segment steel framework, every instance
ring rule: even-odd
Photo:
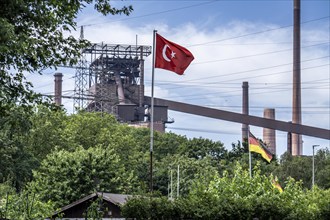
[[[74,100],[74,108],[76,111],[82,109],[90,111],[95,111],[106,112],[116,114],[117,104],[135,104],[141,106],[143,105],[144,97],[144,85],[143,81],[144,75],[144,57],[151,55],[151,46],[133,45],[122,45],[102,44],[93,44],[82,51],[82,56],[76,69],[75,79]]]

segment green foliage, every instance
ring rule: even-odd
[[[210,157],[208,157],[201,159],[191,158],[187,156],[173,155],[174,156],[169,155],[161,160],[155,162],[155,170],[154,183],[155,185],[154,190],[160,191],[163,195],[167,195],[170,188],[171,170],[172,172],[172,194],[175,198],[177,194],[178,174],[178,165],[179,167],[179,187],[180,185],[179,194],[183,196],[187,195],[191,188],[196,184],[196,180],[203,181],[204,184],[208,184],[214,175],[217,171],[216,167],[212,166],[212,161]]]
[[[31,115],[31,127],[28,132],[26,140],[27,149],[36,159],[39,163],[50,153],[55,149],[55,147],[63,149],[67,145],[67,141],[63,135],[63,130],[65,127],[65,122],[68,117],[63,110],[59,109],[56,112],[44,106],[39,106],[34,110],[34,114]]]
[[[44,219],[52,215],[54,209],[53,205],[51,201],[46,202],[42,202],[39,195],[33,191],[25,190],[21,191],[20,193],[16,193],[14,189],[9,186],[7,182],[4,184],[0,184],[0,218],[8,219],[23,220]]]
[[[27,133],[31,126],[31,121],[30,123],[28,112],[26,112],[24,108],[17,107],[15,108],[11,108],[11,113],[7,115],[0,118],[0,182],[4,182],[10,179],[17,189],[21,189],[26,181],[30,180],[32,176],[31,170],[37,166],[36,162],[32,155],[25,149],[25,141],[27,137]]]
[[[310,189],[312,184],[312,156],[292,156],[286,153],[281,156],[280,165],[275,167],[272,173],[277,176],[282,182],[289,176],[293,178],[298,181],[301,180],[304,188]],[[315,184],[319,187],[325,189],[330,189],[330,152],[327,148],[325,149],[321,149],[316,152],[315,159]]]
[[[1,173],[3,181],[10,178],[18,190],[22,190],[25,183],[31,179],[31,170],[35,168],[33,180],[28,188],[39,192],[35,196],[46,204],[50,200],[54,201],[55,207],[60,207],[96,191],[105,191],[115,193],[143,194],[148,191],[149,177],[149,130],[133,128],[117,122],[114,117],[108,114],[81,112],[74,115],[67,115],[62,111],[53,111],[47,107],[39,106],[30,116],[21,108],[17,108],[12,114],[2,120],[0,137]],[[253,155],[253,166],[257,167],[253,179],[250,179],[248,173],[248,154],[241,145],[235,145],[232,151],[227,151],[220,142],[215,142],[205,139],[191,139],[171,133],[163,134],[156,132],[154,150],[154,190],[163,195],[167,195],[170,181],[170,169],[173,173],[173,196],[175,201],[161,204],[155,199],[149,209],[165,207],[169,210],[158,210],[152,214],[159,213],[168,216],[178,215],[187,218],[197,219],[203,218],[207,219],[224,218],[228,219],[258,217],[263,220],[273,215],[294,219],[301,215],[307,219],[314,216],[326,216],[329,210],[328,201],[321,197],[327,196],[328,191],[319,191],[316,196],[310,194],[306,195],[303,183],[291,180],[285,183],[288,175],[283,168],[289,166],[293,177],[300,168],[294,166],[301,164],[310,165],[307,157],[290,157],[278,165],[275,160],[269,164],[257,155]],[[316,159],[316,183],[322,188],[327,185],[329,158],[329,152],[326,150],[317,152]],[[270,177],[265,177],[272,173],[278,176],[282,186],[286,186],[285,193],[280,194],[273,190]],[[180,198],[176,199],[177,181],[177,169],[180,165]],[[304,175],[310,179],[311,173],[307,171]],[[297,204],[297,197],[304,206]],[[28,198],[33,198],[32,193]],[[256,185],[258,190],[252,187]]]
[[[315,184],[321,188],[326,189],[330,189],[330,151],[327,147],[326,149],[322,149],[318,150],[315,156]]]
[[[178,210],[174,203],[169,200],[165,197],[135,197],[131,199],[123,206],[121,208],[122,215],[127,218],[144,219],[179,219],[179,215]]]
[[[99,197],[96,200],[91,202],[91,203],[86,210],[84,214],[85,218],[89,219],[98,220],[102,220],[102,218],[104,215],[106,210],[103,210],[103,199]]]
[[[328,219],[330,213],[329,190],[323,190],[316,188],[312,191],[304,191],[301,184],[290,177],[282,194],[273,185],[274,176],[269,176],[261,175],[259,167],[254,170],[253,178],[250,178],[248,171],[237,165],[233,177],[229,177],[226,173],[222,177],[215,175],[212,181],[206,185],[202,181],[197,184],[187,197],[180,198],[173,201],[163,197],[161,198],[136,197],[126,203],[122,209],[124,216],[130,218],[136,217],[138,219],[257,219]]]
[[[221,142],[215,142],[211,140],[202,138],[194,138],[190,140],[185,142],[184,144],[180,146],[179,153],[182,154],[186,155],[191,158],[200,159],[204,158],[208,156],[218,161],[221,159],[225,158],[225,156],[227,152]]]
[[[293,178],[298,181],[299,180],[303,181],[303,186],[306,188],[310,189],[311,188],[312,178],[312,159],[311,157],[303,156],[291,156],[290,154],[286,153],[281,156],[281,166],[278,166],[274,171],[274,175],[277,175],[280,180],[282,181],[286,179],[289,176]]]
[[[62,132],[63,139],[68,143],[62,144],[62,148],[65,147],[64,149],[72,151],[73,150],[80,146],[86,149],[90,148],[103,143],[100,139],[103,135],[104,132],[111,132],[117,129],[118,124],[114,116],[109,114],[104,113],[100,113],[80,112],[79,114],[71,115],[66,119],[68,120],[63,121],[64,125]],[[107,145],[107,143],[104,144]]]
[[[71,181],[74,170],[89,170],[90,163],[80,163],[81,158],[86,158],[85,152],[96,152],[100,149],[109,149],[118,159],[123,170],[118,171],[118,175],[131,177],[135,181],[130,181],[132,192],[141,193],[148,191],[149,177],[149,130],[132,128],[118,123],[112,115],[106,114],[82,112],[78,114],[68,116],[62,111],[53,111],[40,105],[31,116],[31,124],[25,138],[26,151],[35,159],[34,169],[41,163],[40,169],[36,169],[33,185],[37,182],[44,201],[51,199],[57,201],[62,196],[56,195],[56,190],[62,193],[65,185],[73,189],[75,184],[82,185],[76,188],[84,187],[89,190],[66,191],[67,197],[62,198],[71,201],[89,193],[92,187],[88,186],[89,182],[77,181],[71,185],[66,184]],[[180,194],[184,195],[188,193],[196,178],[203,177],[207,184],[216,170],[213,165],[218,165],[218,159],[212,156],[212,150],[206,146],[206,152],[200,151],[202,157],[198,158],[179,153],[182,149],[195,146],[195,142],[191,143],[187,138],[172,133],[166,134],[156,133],[154,171],[155,190],[159,190],[166,195],[169,179],[168,173],[170,168],[175,169],[178,163],[181,167]],[[199,139],[199,143],[203,143],[216,149],[226,152],[218,141],[214,146],[211,141]],[[98,169],[106,172],[109,166],[106,162],[98,164]],[[103,188],[107,191],[124,193],[124,190],[109,188]],[[54,191],[49,193],[49,189]]]
[[[42,163],[38,171],[34,171],[34,181],[30,183],[30,188],[34,189],[39,192],[44,201],[50,200],[54,201],[56,207],[60,207],[96,191],[101,191],[117,193],[126,193],[131,192],[136,180],[132,172],[126,170],[120,159],[111,147],[96,146],[96,147],[88,149],[78,148],[76,151],[70,152],[62,150],[51,153]]]
[[[5,71],[1,67],[0,72],[0,117],[7,117],[11,115],[13,110],[19,106],[26,112],[30,112],[34,103],[41,103],[42,101],[41,97],[33,92],[31,83],[25,81],[25,77],[24,77],[23,73],[11,74]],[[0,49],[1,51],[1,44]]]

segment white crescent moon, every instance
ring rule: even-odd
[[[166,51],[167,47],[170,48],[169,45],[166,44],[163,48],[162,53],[164,59],[169,62],[171,61],[166,55]]]

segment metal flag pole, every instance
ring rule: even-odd
[[[252,178],[252,160],[251,155],[250,144],[249,140],[250,134],[250,129],[248,125],[247,127],[247,131],[248,129],[247,136],[247,140],[249,155],[249,170],[250,178]]]
[[[155,39],[157,31],[158,30],[154,30],[153,33],[153,49],[152,68],[152,76],[151,95],[151,103],[150,122],[150,192],[154,191],[153,190],[153,152],[154,134],[154,78],[155,60],[156,43]]]
[[[171,189],[170,198],[172,201],[173,197],[173,190],[172,186],[173,184],[172,179],[173,181],[173,177],[172,173],[173,175],[172,171],[172,167],[171,166],[170,179],[170,191]]]
[[[180,165],[178,165],[177,170],[177,198],[179,198],[180,183]]]

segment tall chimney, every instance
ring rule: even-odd
[[[55,81],[54,92],[54,101],[56,105],[60,106],[62,103],[62,83],[63,79],[62,81],[63,74],[61,73],[55,73],[54,76],[55,78],[54,83]]]
[[[242,114],[248,115],[249,113],[249,104],[248,87],[248,82],[244,81],[242,86],[243,90],[242,108]],[[248,125],[246,124],[242,124],[242,142],[244,142],[248,137]]]
[[[294,13],[293,44],[293,97],[292,102],[293,100],[292,109],[292,123],[301,124],[302,120],[301,111],[301,82],[300,61],[301,63],[300,56],[300,0],[294,0]],[[292,155],[302,155],[302,135],[292,133]]]
[[[271,152],[271,153],[276,154],[276,138],[275,131],[274,129],[264,128],[263,129],[263,140],[266,144],[268,148]],[[266,108],[265,110],[264,108],[264,118],[273,119],[275,119],[275,109],[270,108]]]

